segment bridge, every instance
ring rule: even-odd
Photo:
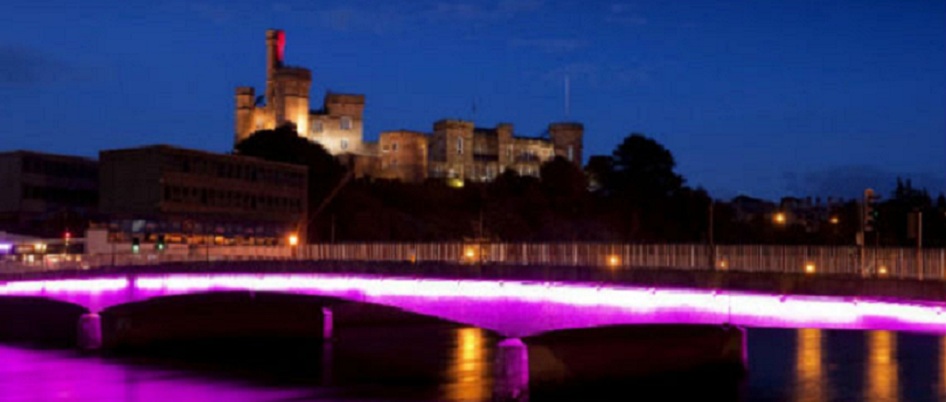
[[[623,325],[694,325],[720,328],[711,352],[699,351],[698,355],[745,364],[744,327],[777,328],[809,328],[910,331],[946,334],[945,290],[934,262],[912,271],[907,263],[868,273],[860,266],[845,266],[824,256],[838,255],[847,260],[849,253],[804,249],[805,253],[761,251],[757,254],[775,255],[780,266],[739,269],[730,262],[750,259],[730,252],[727,263],[699,266],[697,249],[668,248],[674,252],[662,255],[641,249],[605,247],[585,254],[574,246],[569,259],[567,245],[530,254],[527,248],[507,247],[506,254],[477,245],[460,244],[449,247],[375,245],[314,247],[303,252],[291,250],[288,258],[268,261],[194,261],[174,262],[146,259],[160,264],[101,265],[90,268],[42,270],[0,276],[0,297],[28,297],[49,299],[82,307],[87,312],[79,318],[78,344],[88,350],[103,346],[102,313],[119,306],[166,297],[224,292],[260,292],[302,295],[319,299],[320,334],[326,339],[334,337],[333,308],[343,302],[391,307],[415,314],[486,329],[503,337],[497,357],[497,393],[514,396],[528,385],[528,345],[530,338],[556,332]],[[648,265],[646,258],[664,263],[692,261],[694,266]],[[522,253],[521,260],[511,261],[509,249]],[[937,255],[922,257],[935,262]]]

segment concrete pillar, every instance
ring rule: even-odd
[[[524,401],[528,399],[529,366],[527,346],[518,338],[508,338],[498,343],[494,372],[494,401]]]
[[[322,332],[323,340],[328,341],[333,338],[333,315],[331,309],[323,306],[322,311],[322,327],[323,331]]]
[[[101,348],[102,344],[102,327],[100,314],[94,313],[88,313],[81,315],[78,324],[78,345],[80,349],[87,350],[96,350]]]
[[[746,332],[745,328],[736,326],[727,325],[724,325],[725,337],[725,341],[723,349],[723,359],[729,362],[740,363],[743,369],[748,370],[748,356]]]
[[[328,386],[333,384],[333,357],[334,353],[333,350],[334,346],[332,342],[324,342],[322,346],[321,365],[321,380],[320,384],[323,386]]]

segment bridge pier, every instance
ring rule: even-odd
[[[80,349],[89,351],[94,350],[99,350],[102,346],[102,326],[100,314],[91,312],[80,316],[78,324],[77,338],[77,342]]]
[[[527,346],[518,338],[509,338],[500,342],[497,346],[497,352],[494,371],[494,388],[493,401],[524,401],[528,400],[529,367]]]
[[[333,314],[331,309],[327,307],[323,307],[321,310],[322,314],[322,337],[324,341],[328,341],[332,340],[333,336]]]

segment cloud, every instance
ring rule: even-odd
[[[611,5],[608,10],[608,14],[605,18],[606,22],[635,26],[647,24],[647,19],[640,15],[633,12],[633,6],[626,3],[617,3]]]
[[[31,48],[13,45],[0,45],[0,86],[5,87],[28,86],[41,86],[58,81],[68,80],[76,78],[76,71],[67,64]]]
[[[557,38],[538,38],[536,39],[513,39],[509,41],[509,46],[520,48],[530,48],[537,49],[544,52],[551,53],[562,53],[571,52],[587,46],[589,41],[579,39]]]
[[[543,7],[543,0],[501,0],[493,4],[485,5],[479,3],[465,2],[439,2],[434,4],[431,10],[431,15],[436,18],[447,19],[454,19],[481,22],[494,22],[507,20],[515,17],[521,14],[537,11]]]
[[[344,6],[318,12],[318,21],[321,26],[332,30],[344,32],[370,32],[376,34],[384,34],[399,31],[407,27],[412,16],[406,12],[391,8],[373,8],[369,7],[359,8]]]
[[[194,2],[188,4],[188,9],[197,15],[211,21],[213,23],[219,25],[225,24],[233,19],[234,15],[230,8],[224,6],[219,4],[215,4],[204,2]]]
[[[594,88],[606,88],[639,84],[648,81],[650,77],[649,68],[645,66],[626,66],[610,64],[602,64],[587,62],[579,62],[552,69],[544,74],[543,79],[550,81],[560,81],[567,75],[571,81],[579,84],[583,83]]]
[[[469,1],[465,2],[439,1],[429,2],[399,3],[393,6],[382,3],[347,3],[343,6],[315,10],[319,25],[328,29],[345,32],[369,32],[377,34],[384,34],[404,30],[419,24],[469,23],[480,24],[506,21],[522,14],[537,11],[543,6],[544,0],[501,0],[485,3]],[[290,7],[285,3],[274,3],[274,10],[281,13],[296,12],[298,7]]]

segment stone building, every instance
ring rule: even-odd
[[[46,236],[61,236],[64,229],[80,233],[96,212],[98,192],[98,162],[89,158],[24,151],[0,152],[0,230]]]
[[[363,114],[365,102],[365,95],[353,94],[327,93],[324,98],[322,109],[311,110],[309,96],[312,80],[311,71],[306,68],[285,66],[285,33],[280,30],[267,30],[266,37],[267,69],[265,94],[257,98],[254,87],[237,87],[236,92],[235,131],[234,145],[251,135],[255,131],[274,128],[287,123],[293,123],[300,135],[319,143],[334,155],[349,153],[363,153]]]
[[[392,179],[414,183],[421,182],[427,178],[428,154],[428,136],[423,133],[405,130],[382,132],[379,137],[379,155],[380,163],[378,167],[377,178]]]
[[[99,205],[101,212],[107,215],[111,230],[125,234],[140,233],[144,236],[166,234],[184,242],[210,235],[223,241],[238,241],[244,244],[272,243],[283,239],[288,233],[296,231],[305,218],[307,203],[307,167],[273,162],[250,157],[220,154],[161,145],[100,152],[100,172]]]
[[[455,183],[466,181],[490,181],[509,168],[523,175],[538,176],[541,165],[558,155],[582,167],[583,124],[570,122],[550,124],[542,137],[527,137],[515,135],[512,124],[502,123],[493,128],[478,128],[471,121],[448,119],[435,122],[431,134],[402,130],[381,132],[378,142],[363,141],[365,95],[330,93],[325,94],[322,109],[309,110],[309,93],[313,76],[308,69],[284,66],[285,34],[279,30],[268,30],[266,36],[267,62],[267,77],[265,95],[257,98],[253,87],[236,88],[236,144],[258,130],[271,129],[286,123],[295,123],[299,135],[320,144],[358,177],[368,176],[417,183],[430,177],[447,179]]]
[[[513,170],[521,175],[538,176],[541,165],[559,155],[581,167],[583,125],[576,123],[554,123],[549,126],[548,137],[528,137],[515,135],[513,125],[508,123],[502,123],[493,128],[477,128],[472,122],[461,120],[440,120],[434,124],[433,131],[429,141],[429,162],[428,177],[458,179],[465,181],[490,181],[507,169]]]

